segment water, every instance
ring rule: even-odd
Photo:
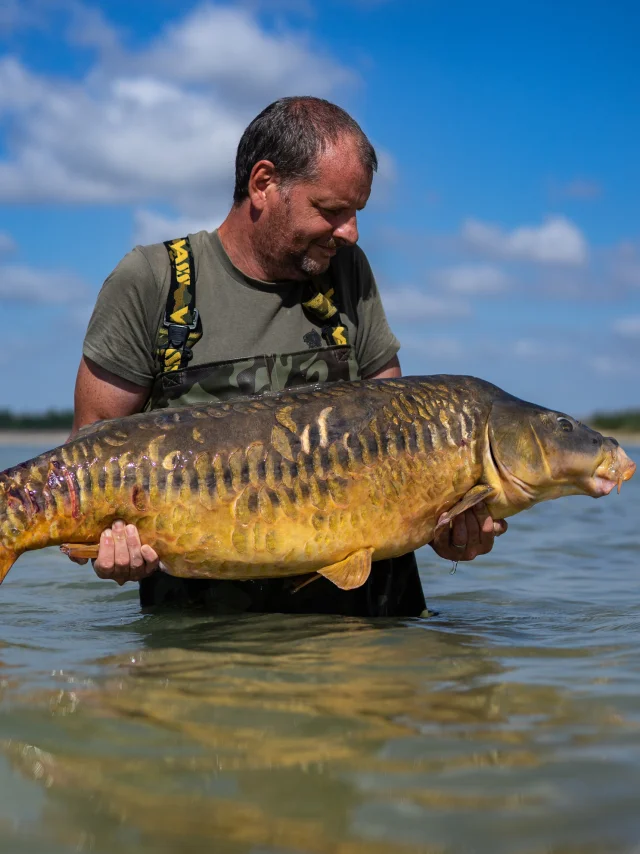
[[[388,852],[591,853],[640,852],[640,480],[639,476],[606,499],[570,498],[543,505],[515,518],[492,554],[460,567],[455,575],[427,548],[419,556],[428,603],[439,615],[418,621],[279,616],[224,618],[202,614],[142,615],[135,589],[97,580],[88,567],[75,567],[53,549],[23,555],[0,590],[0,853],[9,854],[216,852],[220,854],[384,854]],[[0,469],[40,452],[41,448],[0,448]]]

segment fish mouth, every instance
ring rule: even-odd
[[[585,491],[590,495],[597,498],[610,494],[616,486],[619,494],[623,482],[628,481],[636,471],[636,465],[619,446],[613,456],[598,466],[592,477],[585,482]]]

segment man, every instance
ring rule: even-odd
[[[340,108],[319,98],[281,98],[261,112],[246,129],[238,146],[233,207],[217,232],[192,234],[186,239],[133,249],[106,280],[87,330],[76,386],[74,431],[98,420],[129,415],[144,409],[222,399],[313,382],[400,376],[399,344],[389,328],[367,259],[358,247],[357,213],[366,206],[377,161],[374,149],[356,122]],[[364,590],[345,593],[320,580],[294,596],[283,582],[184,582],[156,572],[159,560],[151,545],[141,545],[136,527],[118,521],[102,534],[94,571],[102,578],[140,581],[142,605],[209,599],[214,604],[229,597],[240,610],[317,610],[347,613],[420,613],[425,605],[413,556],[381,563]],[[457,518],[452,531],[442,532],[432,545],[441,558],[466,561],[492,549],[494,535],[507,528],[504,522],[493,522],[483,504]]]

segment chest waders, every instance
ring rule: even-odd
[[[159,367],[145,410],[225,400],[320,382],[360,379],[359,367],[339,310],[332,300],[333,289],[323,292],[313,282],[307,285],[303,294],[303,308],[322,330],[320,335],[315,330],[304,337],[310,347],[293,353],[268,354],[189,367],[193,347],[203,335],[202,322],[196,307],[196,274],[193,253],[188,238],[165,242],[171,267],[171,278],[163,320],[157,335],[156,360]],[[375,562],[368,582],[356,590],[342,591],[323,577],[292,594],[295,579],[276,579],[241,581],[182,579],[158,572],[140,582],[140,600],[143,607],[200,605],[219,613],[246,612],[317,613],[357,616],[418,616],[426,607],[414,554],[410,553],[402,557]]]

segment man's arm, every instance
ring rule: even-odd
[[[74,400],[74,423],[69,440],[73,438],[80,428],[101,420],[126,416],[141,411],[149,393],[148,388],[136,385],[102,368],[87,357],[83,357],[77,375]],[[99,554],[93,564],[96,574],[101,578],[112,579],[121,584],[129,580],[138,580],[154,572],[158,567],[159,562],[157,554],[149,545],[142,545],[136,527],[117,519],[111,527],[101,533]],[[85,559],[75,561],[79,563],[86,563]]]
[[[364,378],[371,379],[398,378],[402,376],[401,366],[397,355],[395,355],[383,366],[379,370]]]
[[[74,419],[72,432],[69,438],[73,438],[80,428],[100,420],[127,416],[141,411],[149,393],[148,388],[139,386],[106,370],[90,359],[83,355],[79,368],[76,380],[74,399]]]
[[[488,553],[493,547],[495,536],[499,536],[507,530],[506,520],[493,520],[489,514],[486,506],[483,502],[455,518],[451,527],[441,530],[430,544],[436,553],[444,559],[455,561],[473,560],[478,555]],[[402,375],[399,357],[395,356],[376,372],[367,378],[372,379],[397,378]]]

